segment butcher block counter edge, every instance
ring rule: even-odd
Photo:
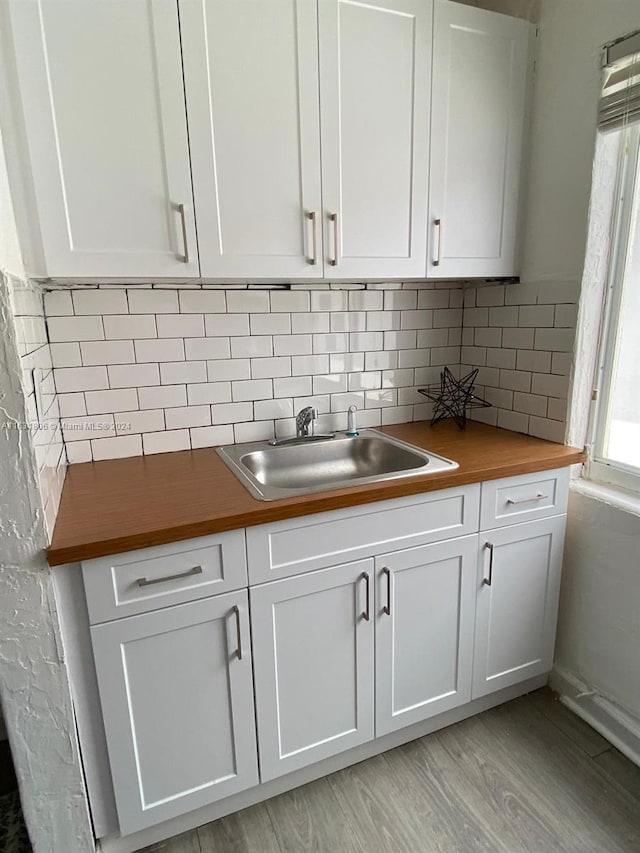
[[[269,502],[255,500],[211,448],[72,465],[67,472],[56,524],[48,556],[51,567],[271,522],[496,479],[573,465],[586,459],[582,450],[470,421],[462,432],[450,420],[433,427],[426,421],[384,427],[380,430],[413,445],[459,462],[459,468],[437,474],[404,478]]]

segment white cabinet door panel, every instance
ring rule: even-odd
[[[452,2],[439,0],[435,3],[429,219],[430,248],[427,269],[427,277],[484,276],[516,275],[516,233],[518,221],[520,175],[527,88],[531,56],[530,43],[533,27],[525,21]]]
[[[322,276],[317,14],[316,0],[179,0],[201,267],[203,277],[316,278]],[[316,213],[316,263],[312,266],[314,238],[310,213]]]
[[[10,9],[29,151],[46,269],[34,272],[54,277],[186,277],[199,275],[197,258],[177,9],[173,0],[32,0],[12,0]],[[184,262],[185,250],[179,205],[184,205],[184,224],[189,262]]]
[[[322,159],[325,249],[325,278],[425,276],[431,39],[431,0],[370,0],[367,4],[350,0],[319,0]]]
[[[247,595],[240,591],[91,627],[91,633],[121,834],[126,835],[223,798],[257,784],[258,780]],[[238,656],[240,638],[242,657]]]
[[[380,736],[436,715],[470,701],[473,652],[477,535],[393,553],[376,559],[376,736]]]
[[[481,533],[478,567],[476,631],[472,697],[476,698],[547,672],[552,668],[566,517],[558,516]]]
[[[367,560],[251,588],[252,633],[255,661],[255,680],[261,775],[264,782],[331,756],[372,739],[374,735],[373,590],[373,560]]]

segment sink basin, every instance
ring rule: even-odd
[[[265,501],[392,479],[440,472],[458,467],[457,463],[370,429],[364,429],[354,438],[339,432],[334,439],[303,441],[273,447],[266,442],[220,447],[217,452],[246,488],[257,498]]]

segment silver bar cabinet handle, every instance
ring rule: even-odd
[[[196,566],[192,568],[180,573],[148,579],[147,577],[137,578],[136,582],[138,586],[143,587],[154,584],[185,578],[203,573],[203,570],[201,566]]]
[[[491,586],[492,584],[493,565],[494,549],[494,545],[489,542],[485,542],[485,548],[489,550],[490,555],[489,564],[489,578],[483,578],[483,585]]]
[[[437,230],[438,240],[438,247],[436,257],[433,261],[433,266],[439,266],[441,263],[442,234],[442,223],[440,218],[434,219],[434,225]]]
[[[184,254],[178,258],[184,263],[188,265],[190,260],[189,256],[187,232],[186,221],[185,206],[182,202],[176,206],[181,219],[181,225],[183,244]]]
[[[339,259],[339,238],[338,217],[338,213],[333,213],[328,216],[333,225],[333,232],[334,254],[333,258],[329,260],[330,265],[337,266]]]
[[[382,612],[388,615],[391,615],[391,574],[390,570],[386,566],[381,570],[386,577],[386,593],[387,601],[386,605],[382,608]]]
[[[243,655],[242,650],[241,624],[240,617],[240,611],[238,606],[234,605],[232,609],[235,616],[236,622],[237,649],[236,653],[239,660],[242,660]]]
[[[506,503],[512,505],[518,505],[541,500],[548,499],[548,495],[541,493],[537,493],[535,496],[524,498],[517,499],[507,498]]]
[[[370,577],[367,572],[363,572],[360,577],[360,578],[365,580],[366,586],[366,607],[362,617],[367,621],[370,621]]]
[[[307,263],[311,265],[317,265],[317,215],[316,211],[310,211],[305,214],[311,223],[312,235],[312,252],[311,257],[307,259]]]

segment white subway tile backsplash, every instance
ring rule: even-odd
[[[365,391],[365,404],[366,408],[379,408],[391,406],[396,406],[398,402],[398,390],[395,388],[385,388],[381,389]]]
[[[510,327],[502,329],[502,346],[511,349],[533,349],[535,332],[534,329],[525,328],[521,329],[516,327]]]
[[[181,429],[181,430],[158,432],[143,434],[143,454],[153,454],[190,449],[191,445],[189,429]]]
[[[87,366],[96,365],[104,365],[127,364],[133,362],[135,358],[133,342],[121,340],[122,341],[106,341],[84,342],[80,343],[80,348],[82,364]]]
[[[275,436],[275,427],[273,421],[255,421],[246,423],[236,423],[233,427],[235,443],[240,443],[267,440]]]
[[[154,340],[138,340],[134,341],[135,356],[138,363],[153,362],[170,362],[184,360],[185,356],[185,345],[183,339],[156,339]]]
[[[389,369],[394,369],[399,366],[399,355],[403,355],[397,351],[384,351],[365,352],[365,361],[364,370],[371,371]],[[404,352],[416,353],[416,350],[408,350]]]
[[[313,394],[316,395],[325,394],[342,393],[347,391],[347,374],[340,373],[340,374],[317,375],[312,378]],[[311,391],[298,391],[292,396],[311,396]]]
[[[271,358],[257,358],[251,359],[251,378],[256,379],[282,377],[286,377],[291,375],[291,357],[273,357]]]
[[[349,334],[349,348],[351,352],[363,352],[381,350],[385,347],[386,335],[402,334],[399,332],[367,332],[363,333],[358,332]]]
[[[66,445],[67,462],[70,464],[77,464],[92,461],[91,444],[90,440],[84,440],[80,441],[75,441],[72,443]]]
[[[562,353],[554,352],[552,356],[551,372],[555,374],[569,375],[571,371],[573,358],[571,353],[560,352]]]
[[[350,337],[348,333],[332,333],[330,334],[317,334],[313,335],[313,352],[317,354],[328,353],[339,353],[347,351],[350,346]]]
[[[245,313],[235,315],[213,314],[205,316],[205,328],[207,337],[223,337],[246,336],[250,334],[249,315]]]
[[[224,290],[184,290],[179,292],[179,305],[181,313],[207,314],[220,313],[224,313],[226,308],[226,298]]]
[[[169,362],[160,364],[160,372],[161,384],[166,385],[173,385],[191,383],[203,383],[207,381],[207,367],[205,361],[180,361],[176,362]]]
[[[432,324],[434,328],[447,328],[460,326],[462,322],[462,308],[450,308],[446,309],[435,309],[433,312],[433,319]],[[429,324],[426,322],[417,326],[417,328],[424,328]]]
[[[346,353],[330,354],[329,359],[329,363],[330,367],[328,372],[334,373],[349,373],[365,370],[365,352],[359,352],[357,353]],[[367,357],[372,353],[366,353]],[[318,371],[321,372],[326,372],[328,371]]]
[[[535,330],[535,339],[534,348],[538,350],[546,350],[554,352],[571,352],[573,348],[574,333],[574,329],[563,329],[540,328]]]
[[[366,312],[366,327],[368,332],[383,331],[394,331],[400,329],[402,315],[400,311],[387,310],[378,312]],[[398,292],[399,295],[404,295],[410,291]]]
[[[391,331],[383,333],[383,350],[399,350],[416,348],[417,342],[417,330],[408,330],[406,331]],[[376,349],[374,346],[369,349]]]
[[[156,319],[155,315],[141,315],[112,315],[104,317],[104,337],[110,340],[129,339],[144,339],[157,338]]]
[[[80,344],[76,342],[69,342],[67,343],[53,343],[50,345],[51,361],[54,368],[82,366],[82,362],[80,352]]]
[[[553,305],[531,305],[529,306],[521,306],[519,310],[519,327],[552,327],[554,323],[555,310]]]
[[[127,314],[129,310],[128,307],[126,291],[122,290],[90,289],[77,289],[72,291],[73,308],[76,315],[94,315]]]
[[[347,393],[331,395],[331,412],[346,412],[350,406],[354,405],[359,409],[364,408],[365,404],[365,392],[349,392]]]
[[[47,324],[50,343],[61,342],[74,342],[98,340],[104,340],[105,334],[102,316],[88,316],[80,317],[71,316],[67,317],[50,317]],[[126,334],[118,337],[128,337]]]
[[[207,426],[211,425],[211,407],[208,405],[189,405],[185,407],[170,408],[165,410],[165,421],[167,430],[176,430],[186,428]]]
[[[262,379],[258,380],[234,381],[231,384],[232,399],[234,402],[253,401],[268,399],[273,398],[273,380],[269,379]]]
[[[107,367],[110,388],[122,388],[147,386],[160,384],[160,376],[158,364],[149,363],[141,364],[114,365]]]
[[[191,384],[187,386],[187,397],[189,406],[195,406],[205,404],[227,403],[232,401],[231,391],[232,383],[228,382],[204,382],[202,383]]]
[[[274,420],[280,418],[292,418],[294,414],[293,409],[293,403],[291,399],[273,399],[271,400],[263,400],[254,402],[254,417],[256,421],[263,420]]]
[[[518,369],[532,369],[526,367],[526,364],[517,364],[516,358],[518,351],[514,349],[494,348],[487,348],[486,353],[486,362],[487,366],[514,370],[518,365]]]
[[[544,373],[532,373],[532,392],[552,397],[561,397],[566,398],[569,390],[569,376]]]
[[[156,325],[159,338],[201,338],[205,335],[204,326],[204,315],[200,314],[183,314],[175,315],[156,315]]]
[[[415,310],[419,307],[434,307],[419,305],[419,300],[420,296],[417,291],[412,291],[404,290],[402,291],[387,291],[383,293],[383,311]],[[448,305],[448,293],[446,297]],[[430,291],[423,291],[426,293]]]
[[[141,455],[142,451],[141,435],[125,435],[112,438],[105,438],[93,439],[91,442],[93,460],[97,461],[109,459],[124,458]]]
[[[395,370],[386,370],[382,372],[382,388],[398,388],[414,385],[414,369],[397,369]]]
[[[492,286],[478,287],[476,295],[476,306],[503,306],[505,303],[505,285]]]
[[[269,313],[270,309],[270,295],[268,291],[227,291],[227,313]]]
[[[304,355],[312,353],[312,336],[307,334],[305,335],[287,335],[275,336],[273,339],[273,346],[274,354],[278,356],[285,356]]]
[[[222,426],[211,426],[196,428],[191,428],[190,433],[191,445],[193,449],[218,446],[228,444],[232,444],[234,440],[233,426],[228,425]]]
[[[125,411],[138,409],[138,391],[134,388],[97,391],[87,391],[85,395],[87,410],[88,414],[103,414],[112,413],[116,411]]]
[[[197,337],[195,338],[186,338],[184,342],[185,350],[185,355],[187,360],[199,360],[230,359],[230,342],[229,338],[219,337]]]
[[[253,403],[249,402],[217,404],[211,406],[212,420],[213,425],[224,424],[232,424],[241,422],[252,421],[254,417],[253,410]]]
[[[60,418],[70,418],[72,417],[86,415],[86,406],[84,393],[78,392],[72,393],[58,393],[57,398],[59,409]]]
[[[479,327],[475,329],[474,340],[474,345],[478,347],[501,347],[502,343],[502,329],[493,327]]]
[[[251,363],[249,359],[224,359],[222,360],[212,360],[207,362],[207,367],[208,381],[212,382],[236,380],[237,379],[251,379]]]
[[[286,313],[275,313],[271,314],[251,314],[249,317],[251,335],[287,335],[291,334],[291,315]]]
[[[529,426],[529,415],[520,412],[501,409],[497,413],[497,426],[501,428],[508,429],[517,432],[527,433]]]
[[[274,291],[270,294],[271,298],[271,312],[284,312],[288,313],[299,312],[308,312],[310,309],[310,293],[303,291]]]
[[[348,390],[353,392],[377,389],[382,388],[382,371],[377,371],[353,373],[348,375]]]
[[[366,331],[367,325],[367,312],[351,311],[353,312],[336,312],[329,314],[309,315],[312,316],[330,317],[330,327],[331,332],[349,332]],[[328,332],[330,328],[318,328],[313,330],[317,332]]]
[[[348,293],[348,311],[381,311],[384,307],[384,292],[378,291],[352,291]],[[347,310],[346,309],[333,309],[336,310]]]
[[[128,294],[129,314],[175,314],[179,312],[178,291],[152,289],[129,289]]]
[[[333,312],[331,311],[342,312],[348,310],[348,301],[351,296],[360,295],[354,292],[342,291],[311,291],[311,311],[326,312]]]
[[[320,312],[313,313],[307,312],[305,313],[295,313],[291,314],[291,333],[296,334],[323,333],[328,332],[333,328],[334,318],[346,316],[339,313],[332,314]],[[338,328],[334,331],[342,331],[343,329]]]
[[[269,357],[273,355],[273,338],[270,336],[249,336],[245,337],[235,337],[231,338],[231,352],[232,358],[248,358]],[[280,355],[286,353],[276,353]]]
[[[319,374],[325,374],[329,372],[329,355],[305,355],[303,356],[296,356],[292,357],[292,376],[301,376]]]
[[[57,393],[62,393],[80,391],[85,391],[105,389],[109,387],[106,367],[102,366],[98,367],[88,367],[58,368],[54,369],[54,379]]]
[[[316,395],[301,397],[297,397],[293,399],[293,411],[296,413],[307,407],[311,407],[317,411],[319,415],[330,413],[330,395]],[[294,425],[289,422],[288,426],[290,430]]]
[[[49,318],[60,316],[74,315],[71,292],[67,290],[54,290],[44,293],[44,314]]]
[[[140,388],[138,390],[139,405],[140,409],[152,409],[174,407],[187,405],[186,385],[176,385],[174,386],[163,386]]]
[[[161,431],[165,429],[165,425],[164,410],[160,409],[152,410],[128,411],[115,413],[116,433],[126,435],[157,431]]]
[[[530,414],[545,417],[547,413],[547,397],[534,394],[515,392],[513,396],[513,409],[518,412]]]
[[[413,406],[393,406],[381,409],[381,417],[382,425],[387,425],[399,423],[405,423],[413,420]]]
[[[65,418],[61,423],[62,432],[64,441],[70,443],[75,441],[86,440],[96,437],[110,437],[116,435],[113,414],[94,417],[77,417]]]
[[[558,443],[564,443],[566,426],[564,422],[531,416],[529,420],[529,434],[544,439]]]
[[[273,381],[274,397],[279,398],[285,397],[310,396],[312,393],[312,376],[298,376],[289,378],[275,378]]]

